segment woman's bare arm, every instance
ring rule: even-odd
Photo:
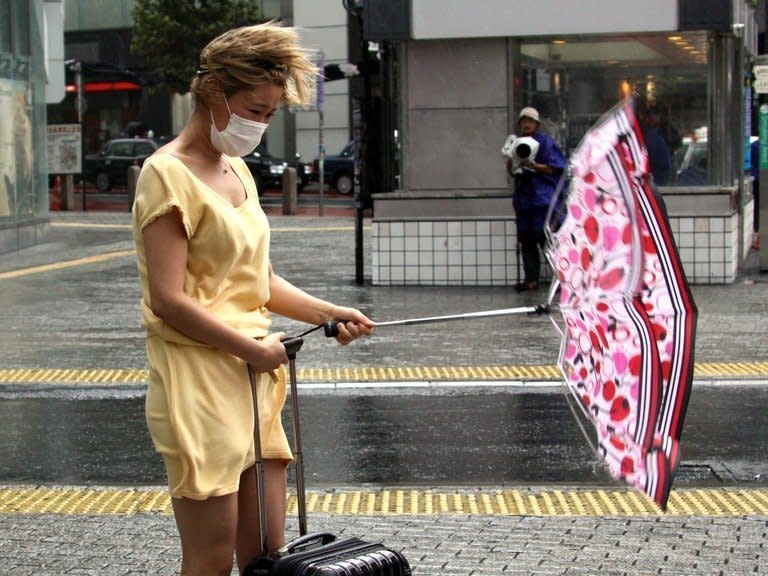
[[[369,334],[375,324],[358,310],[353,308],[337,306],[331,303],[315,297],[303,291],[275,273],[270,265],[270,299],[266,305],[269,310],[278,314],[300,321],[316,325],[332,320],[341,321],[338,325],[339,334],[336,339],[342,344],[346,344],[358,337],[365,334]]]

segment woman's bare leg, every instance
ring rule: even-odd
[[[201,501],[184,498],[172,500],[174,513],[181,540],[182,554],[181,576],[230,576],[232,568],[233,552],[235,547],[237,527],[237,493],[224,496],[209,498]]]
[[[250,560],[261,554],[261,541],[258,523],[258,502],[256,484],[255,468],[251,467],[241,474],[238,498],[238,517],[236,550],[237,562],[241,573]],[[265,503],[267,516],[267,535],[269,551],[275,551],[285,543],[285,532],[287,485],[286,462],[279,460],[264,460]]]

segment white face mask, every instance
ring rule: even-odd
[[[239,157],[247,155],[257,147],[268,124],[245,119],[231,112],[225,96],[225,103],[230,114],[229,122],[223,131],[219,131],[216,126],[211,111],[211,143],[217,150],[226,155]]]

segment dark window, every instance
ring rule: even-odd
[[[14,28],[14,51],[16,55],[27,56],[31,54],[30,43],[30,2],[27,0],[12,0],[12,24]]]
[[[11,21],[10,0],[0,0],[0,52],[12,52],[11,31]]]
[[[117,142],[113,143],[109,152],[109,156],[133,156],[133,143],[129,141],[124,142]]]
[[[341,151],[340,156],[345,157],[351,157],[354,155],[355,147],[355,143],[356,142],[352,141],[345,145],[345,146],[343,150]]]
[[[151,143],[147,142],[137,142],[136,145],[135,155],[148,155],[154,153],[155,147]]]

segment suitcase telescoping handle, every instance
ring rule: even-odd
[[[291,408],[294,443],[296,490],[299,530],[300,536],[305,536],[307,532],[307,524],[306,501],[304,478],[303,453],[301,439],[296,368],[296,354],[303,344],[303,339],[299,337],[292,337],[283,340],[289,360],[289,379],[291,395]]]
[[[289,376],[291,391],[293,433],[294,439],[294,452],[296,468],[296,479],[299,527],[300,536],[305,536],[307,532],[306,500],[305,495],[303,461],[299,420],[295,362],[297,352],[303,344],[303,339],[299,337],[292,337],[283,340],[289,360]],[[261,538],[261,548],[264,554],[268,551],[267,532],[267,519],[264,498],[264,477],[256,386],[257,382],[256,375],[251,366],[247,365],[252,394],[254,417],[254,431],[255,469],[259,510],[259,526]]]
[[[308,549],[315,549],[333,542],[337,540],[337,536],[332,533],[326,532],[322,532],[304,535],[291,541],[279,551],[283,554],[293,554]]]

